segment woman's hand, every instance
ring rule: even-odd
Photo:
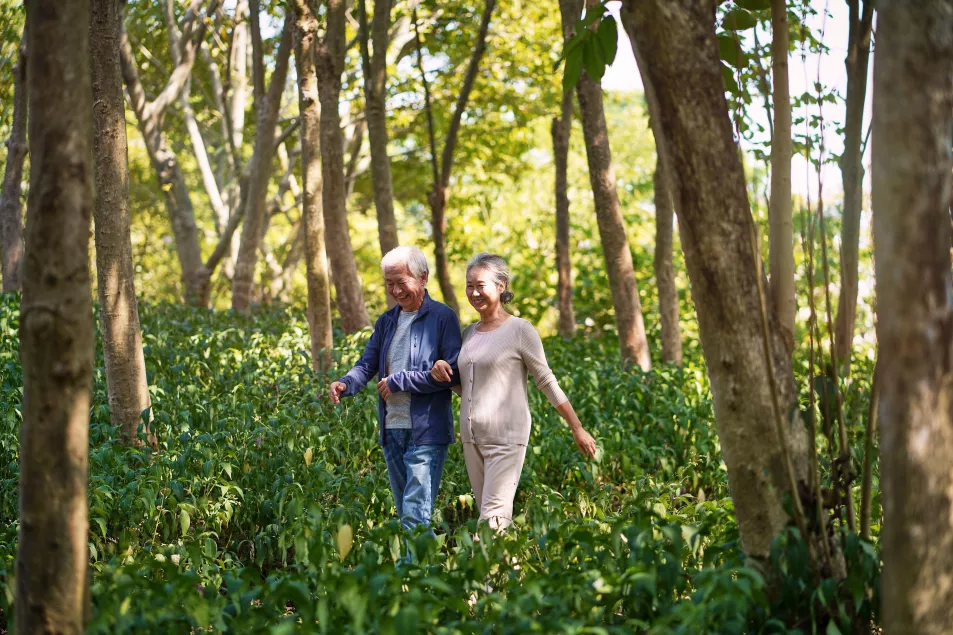
[[[596,441],[592,436],[581,427],[573,429],[572,433],[574,440],[577,446],[587,458],[591,459],[595,457],[596,449]]]
[[[437,360],[431,370],[431,375],[434,380],[439,382],[446,383],[450,382],[453,374],[451,367],[445,360]]]

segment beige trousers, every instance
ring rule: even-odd
[[[512,445],[463,443],[464,458],[468,474],[480,514],[479,520],[488,522],[492,528],[502,530],[512,524],[514,499],[525,457],[526,445]]]

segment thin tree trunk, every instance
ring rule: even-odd
[[[121,58],[124,81],[127,88],[130,104],[137,117],[138,126],[162,191],[173,231],[186,301],[197,306],[207,306],[209,289],[203,274],[199,235],[189,191],[175,154],[169,146],[162,131],[157,117],[149,115],[148,103],[140,80],[128,38],[124,33],[121,44]]]
[[[590,79],[584,71],[577,85],[577,90],[598,227],[613,301],[621,353],[626,362],[635,362],[645,371],[651,369],[651,362],[641,305],[634,272],[634,268],[617,191],[605,118],[601,85]],[[564,26],[571,29],[581,12],[582,3],[576,0],[561,0],[560,5]],[[596,6],[594,0],[587,0],[587,6]]]
[[[660,122],[661,114],[657,96],[652,83],[646,71],[646,64],[637,45],[633,17],[629,5],[623,4],[620,13],[621,20],[629,38],[641,77],[651,127],[655,141],[657,157],[655,180],[656,232],[655,269],[659,297],[661,330],[663,343],[663,361],[681,364],[682,360],[679,307],[672,256],[674,237],[673,221],[675,202],[678,198],[677,180],[670,149]]]
[[[790,96],[788,70],[789,40],[786,0],[772,0],[772,66],[774,90],[774,122],[771,149],[771,192],[769,204],[770,282],[772,301],[782,331],[782,335],[790,352],[794,349],[796,302],[794,256],[793,214],[791,188],[791,164],[793,153],[791,101]]]
[[[271,178],[275,147],[275,134],[281,99],[285,84],[292,42],[293,20],[289,14],[286,18],[267,95],[260,105],[257,116],[255,149],[249,165],[249,180],[247,202],[241,240],[232,287],[232,308],[237,311],[247,311],[250,304],[267,199],[268,184]]]
[[[369,33],[365,0],[360,0],[359,10],[361,30],[361,47],[364,79],[365,109],[370,144],[371,168],[375,205],[377,215],[379,240],[382,256],[397,247],[399,243],[393,200],[393,189],[389,157],[387,152],[388,140],[386,105],[386,79],[387,53],[392,0],[374,0],[373,33]],[[394,299],[388,293],[387,298],[389,308],[394,304]],[[369,39],[373,41],[373,55],[370,50]]]
[[[682,349],[679,325],[679,301],[675,281],[675,272],[673,262],[673,222],[674,212],[669,179],[662,161],[658,159],[654,176],[654,198],[656,217],[656,233],[654,265],[658,291],[662,341],[662,358],[664,362],[682,364]]]
[[[951,147],[953,143],[953,3],[886,0],[877,3],[879,13],[874,66],[872,186],[879,353],[882,370],[880,393],[881,478],[884,518],[881,540],[883,551],[883,628],[885,633],[948,633],[953,622],[953,470],[953,282],[951,278],[950,229],[947,217],[951,192]]]
[[[236,176],[242,172],[241,151],[244,138],[245,114],[248,92],[248,62],[250,43],[249,9],[247,0],[240,0],[236,6],[235,19],[238,23],[232,36],[232,47],[229,57],[229,72],[227,76],[227,84],[230,89],[226,103],[226,113],[230,130],[229,145]],[[229,245],[228,256],[223,263],[223,272],[227,279],[232,279],[240,245],[240,235],[235,235]],[[230,188],[226,190],[232,216],[238,213],[239,205],[231,199],[236,196],[240,197],[240,188]]]
[[[298,79],[301,146],[301,166],[303,193],[302,216],[305,235],[307,285],[308,289],[308,317],[310,329],[312,366],[316,374],[330,368],[333,342],[330,301],[330,287],[322,206],[320,153],[321,149],[320,121],[321,117],[315,64],[317,44],[317,18],[311,0],[295,0],[297,18],[295,59]]]
[[[345,0],[329,0],[327,4],[327,30],[324,40],[318,43],[316,49],[316,70],[320,107],[320,138],[323,211],[326,230],[326,243],[332,269],[338,307],[343,330],[348,334],[367,327],[370,323],[365,306],[362,284],[355,261],[348,226],[343,144],[340,115],[338,110],[346,50],[345,31]]]
[[[847,81],[845,129],[845,149],[841,161],[844,200],[841,233],[841,283],[835,327],[835,357],[841,375],[849,369],[855,324],[858,289],[860,225],[863,193],[862,188],[864,170],[862,164],[863,124],[867,86],[873,11],[873,0],[864,0],[862,14],[858,16],[859,0],[849,0],[850,14],[848,53],[846,61]]]
[[[84,625],[89,550],[87,542],[88,432],[94,353],[94,332],[89,271],[89,233],[93,205],[92,106],[89,66],[89,1],[32,0],[26,4],[31,164],[19,337],[23,375],[22,424],[19,453],[19,537],[16,568],[16,633],[82,633]]]
[[[265,96],[265,76],[264,53],[260,22],[260,15],[261,11],[260,0],[249,0],[249,8],[251,43],[251,53],[253,88],[253,106],[256,112],[261,112],[261,103]]]
[[[791,358],[773,311],[765,310],[763,266],[754,244],[755,229],[747,196],[745,176],[733,134],[724,92],[715,29],[715,3],[692,0],[626,0],[624,10],[632,16],[633,39],[646,62],[643,69],[657,93],[662,131],[676,172],[693,178],[677,178],[676,206],[686,263],[697,309],[701,341],[711,381],[716,422],[742,541],[747,556],[769,567],[771,542],[789,523],[784,497],[793,495],[796,518],[802,521],[804,508],[797,490],[809,482],[808,439],[798,417],[787,417],[795,396]],[[810,535],[810,544],[827,539]]]
[[[486,40],[493,11],[497,0],[485,0],[484,10],[471,57],[450,123],[439,162],[437,158],[432,103],[423,64],[422,46],[414,7],[414,21],[418,68],[421,74],[424,89],[431,149],[431,159],[434,181],[434,188],[427,196],[430,205],[435,257],[435,268],[444,302],[458,313],[460,309],[452,283],[445,241],[447,224],[446,211],[454,151],[463,115],[479,70],[479,64],[486,48]]]
[[[572,269],[570,255],[570,203],[568,195],[568,161],[572,120],[573,102],[573,92],[566,92],[563,97],[561,116],[553,119],[551,130],[554,152],[556,224],[556,256],[558,275],[559,332],[562,337],[569,338],[573,337],[575,330],[575,318],[572,297]]]
[[[90,37],[92,90],[94,103],[94,164],[96,197],[94,205],[96,266],[110,417],[111,424],[119,428],[124,444],[139,445],[137,433],[141,415],[150,405],[135,287],[130,232],[131,217],[129,203],[126,125],[120,59],[120,44],[125,0],[92,0]]]
[[[27,153],[27,137],[28,101],[26,72],[27,68],[26,34],[25,33],[19,48],[19,59],[14,70],[13,85],[14,96],[11,134],[7,142],[7,159],[0,198],[0,267],[2,271],[2,292],[21,290],[23,247],[23,236],[21,196],[21,188],[24,160]]]

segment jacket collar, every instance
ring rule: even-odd
[[[425,288],[425,295],[422,303],[417,312],[417,316],[418,318],[426,314],[430,309],[434,301],[430,297],[429,293]],[[395,304],[395,306],[387,310],[384,315],[387,316],[390,321],[397,321],[402,310],[399,304]]]

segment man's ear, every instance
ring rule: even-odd
[[[426,286],[426,285],[429,280],[429,271],[422,274],[421,275],[421,281],[424,286]]]

